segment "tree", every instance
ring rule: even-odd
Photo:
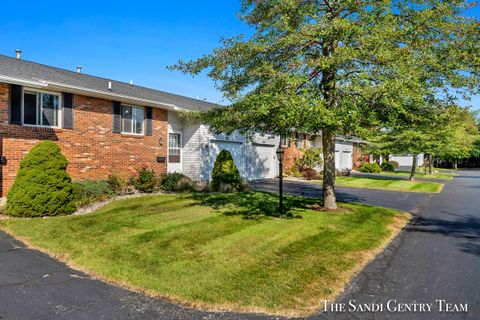
[[[416,1],[330,0],[317,1],[305,0],[243,0],[240,18],[256,31],[250,38],[237,37],[223,40],[223,46],[194,61],[181,61],[172,68],[196,75],[205,69],[231,104],[227,107],[220,107],[199,116],[217,132],[230,133],[236,130],[246,134],[255,131],[275,133],[284,137],[295,131],[322,135],[324,164],[323,191],[323,205],[329,209],[336,209],[335,184],[335,134],[361,133],[372,127],[379,127],[400,112],[409,113],[407,101],[425,98],[424,86],[420,83],[428,78],[432,88],[473,88],[477,61],[472,58],[478,51],[477,21],[461,16],[469,6],[468,1],[420,0]]]
[[[20,163],[20,167],[13,185],[9,191],[7,197],[7,201],[5,209],[6,213],[13,216],[32,217],[51,216],[65,214],[69,214],[75,211],[76,209],[71,179],[66,170],[68,163],[67,159],[61,153],[60,147],[52,141],[45,141],[35,145]]]

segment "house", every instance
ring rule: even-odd
[[[411,170],[411,169],[413,162],[413,155],[409,154],[406,154],[402,155],[390,155],[389,157],[389,161],[394,161],[398,162],[400,171],[401,170]],[[417,167],[421,166],[424,162],[424,156],[425,155],[421,154],[417,156],[417,161],[416,165]]]
[[[73,179],[105,179],[111,172],[126,177],[130,176],[144,164],[159,173],[179,171],[197,180],[209,180],[215,158],[220,150],[225,149],[231,151],[242,175],[248,179],[270,178],[277,174],[275,153],[278,137],[257,135],[250,140],[237,134],[229,136],[211,134],[206,125],[190,125],[181,120],[177,113],[187,110],[206,110],[216,105],[208,102],[81,73],[80,67],[75,72],[22,60],[18,51],[15,59],[0,54],[0,196],[5,196],[15,177],[21,160],[30,149],[41,140],[52,140],[58,144],[69,161],[68,170]]]
[[[370,162],[370,156],[362,151],[360,146],[366,142],[354,137],[350,138],[342,136],[337,136],[335,143],[335,166],[337,170],[352,169],[359,166],[363,162]],[[281,139],[282,145],[285,149],[284,163],[284,169],[289,170],[295,165],[295,161],[303,155],[303,150],[310,147],[318,148],[322,148],[322,137],[319,135],[314,135],[295,132],[291,137]]]

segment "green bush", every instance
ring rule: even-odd
[[[173,173],[162,174],[160,177],[159,184],[160,189],[168,192],[179,191],[190,191],[193,187],[191,179],[180,173],[175,172]]]
[[[387,171],[392,172],[390,171],[395,171],[395,166],[388,162],[383,162],[381,165],[382,172],[383,171]]]
[[[5,208],[5,213],[13,216],[26,217],[31,217],[52,216],[73,213],[76,209],[71,179],[66,170],[68,163],[67,159],[62,155],[60,147],[51,141],[45,141],[35,145],[20,163],[19,169],[13,185],[7,195],[7,202]]]
[[[377,164],[379,163],[373,162],[375,163],[363,163],[357,170],[361,172],[368,173],[381,173],[382,171],[381,167]]]
[[[109,198],[115,195],[116,191],[112,189],[112,187],[109,180],[81,180],[73,182],[73,192],[77,205],[81,206],[95,201],[101,201]]]
[[[240,191],[244,189],[243,181],[231,155],[227,150],[222,150],[217,157],[214,166],[211,178],[211,188],[213,191],[228,192],[233,192]]]
[[[130,182],[138,191],[146,193],[151,193],[155,191],[157,187],[158,183],[158,180],[156,175],[154,171],[145,167],[141,167],[143,168],[139,171],[137,175],[131,178],[130,177]]]
[[[399,163],[396,161],[388,161],[389,165],[390,163],[396,170],[399,166]]]
[[[122,189],[124,186],[124,182],[118,175],[111,173],[113,174],[109,174],[107,180],[106,180],[110,187],[110,189],[116,193],[121,193]]]
[[[315,148],[311,147],[305,150],[304,149],[303,155],[295,161],[295,165],[298,169],[300,173],[301,172],[305,171],[305,169],[309,168],[313,169],[317,167],[322,165],[323,161],[322,154],[322,149],[320,148]]]

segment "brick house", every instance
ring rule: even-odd
[[[180,162],[180,151],[181,143],[179,135],[169,134],[169,114],[174,115],[180,110],[203,110],[213,107],[212,103],[120,82],[88,75],[56,68],[22,60],[0,55],[0,196],[5,196],[15,177],[20,161],[31,148],[40,141],[48,139],[56,142],[69,161],[68,170],[73,179],[104,179],[111,171],[126,177],[144,165],[153,168],[157,173],[166,172],[170,161],[173,165]]]
[[[348,139],[342,136],[337,136],[335,144],[335,156],[336,168],[337,170],[348,169],[354,169],[359,166],[364,162],[370,162],[370,155],[361,150],[361,145],[366,144],[366,142],[354,137]],[[295,165],[295,161],[303,155],[303,150],[310,147],[321,148],[322,146],[321,135],[315,135],[300,133],[293,133],[291,137],[281,139],[281,143],[285,151],[283,164],[284,170],[289,170]]]

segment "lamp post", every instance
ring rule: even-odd
[[[280,145],[276,151],[277,158],[279,162],[279,210],[282,215],[283,212],[283,164],[282,166],[284,155],[284,150],[281,145]]]

